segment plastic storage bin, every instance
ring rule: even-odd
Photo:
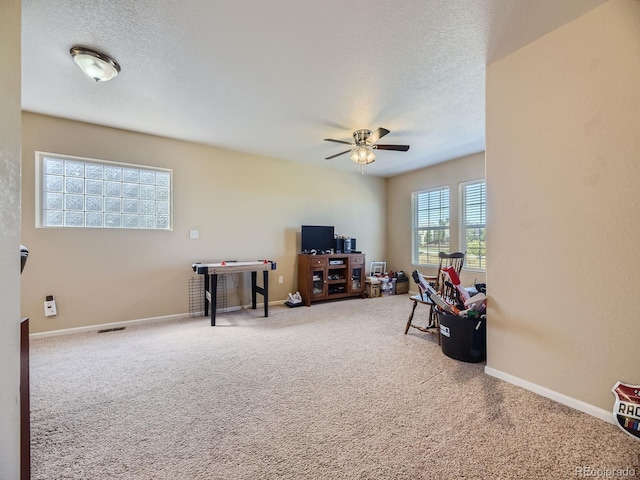
[[[486,319],[460,317],[443,313],[438,313],[440,325],[441,348],[444,354],[451,358],[466,362],[476,363],[481,362],[486,360]]]

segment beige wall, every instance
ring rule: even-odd
[[[489,292],[488,367],[610,412],[614,399],[610,389],[618,380],[640,385],[640,325],[636,302],[640,280],[640,258],[638,254],[640,199],[638,188],[640,168],[640,2],[632,0],[613,0],[488,67],[487,78],[487,111],[488,277]]]
[[[21,75],[20,40],[21,4],[20,0],[5,0],[0,5],[0,93],[0,180],[0,371],[0,478],[10,480],[19,479],[20,410],[19,405],[20,341],[20,266],[19,257],[20,235],[20,187]]]
[[[30,249],[29,267],[22,276],[22,312],[32,318],[32,333],[185,313],[189,311],[188,281],[193,275],[189,265],[198,261],[271,259],[277,261],[277,270],[270,273],[270,301],[286,301],[287,293],[297,291],[296,255],[300,247],[299,231],[302,224],[334,225],[337,232],[356,236],[359,248],[370,258],[380,258],[385,250],[385,180],[356,172],[348,173],[178,141],[28,113],[23,114],[23,241]],[[174,228],[172,232],[99,229],[53,229],[35,228],[34,202],[35,150],[174,169]],[[43,303],[47,294],[56,295],[58,317],[44,318]],[[241,283],[242,305],[250,304],[249,275],[239,274],[234,277]],[[227,300],[230,307],[241,304],[230,280]],[[189,240],[189,229],[198,229],[200,239]],[[283,276],[284,284],[278,285],[278,276]]]
[[[409,275],[416,267],[425,274],[435,274],[437,268],[425,267],[417,267],[412,265],[411,244],[411,192],[445,186],[450,186],[450,227],[451,251],[459,250],[458,239],[458,185],[462,182],[484,178],[485,174],[485,165],[484,152],[479,153],[389,178],[387,184],[387,253],[386,258],[388,269],[395,270],[402,270]],[[475,281],[484,282],[485,278],[484,272],[462,270],[461,280],[464,285],[472,285]],[[415,290],[415,284],[410,279],[410,289]]]

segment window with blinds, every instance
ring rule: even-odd
[[[486,270],[486,193],[485,180],[476,180],[459,184],[460,210],[460,250],[466,252],[465,263],[465,269]]]
[[[416,265],[435,265],[439,264],[438,252],[450,252],[450,198],[448,186],[434,189],[412,193],[412,262]]]
[[[36,227],[103,228],[171,230],[172,196],[172,174],[171,170],[37,152],[36,185]]]

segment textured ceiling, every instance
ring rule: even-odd
[[[376,162],[364,168],[366,174],[386,177],[484,150],[485,66],[605,2],[601,0],[272,0],[92,0],[23,0],[22,49],[22,102],[24,110],[290,160],[359,172],[346,154],[329,161],[323,159],[345,149],[343,145],[323,141],[324,137],[350,141],[353,130],[383,126],[392,131],[381,143],[411,144],[409,152],[378,151]],[[81,73],[68,53],[73,44],[91,47],[112,55],[122,66],[122,73],[110,82],[95,84]]]

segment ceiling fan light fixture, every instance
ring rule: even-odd
[[[369,164],[374,162],[376,157],[372,149],[367,146],[356,146],[353,150],[350,158],[353,162],[358,164],[363,165]]]
[[[356,130],[353,134],[354,142],[327,138],[323,140],[336,143],[350,145],[351,148],[325,158],[326,160],[330,160],[339,156],[349,153],[351,161],[362,166],[372,163],[376,160],[376,156],[373,150],[392,150],[405,152],[409,150],[409,145],[403,145],[387,144],[381,145],[376,142],[391,132],[385,128],[380,127],[374,131],[366,129]]]
[[[115,60],[103,53],[88,48],[77,46],[70,48],[70,53],[75,62],[82,71],[89,77],[98,82],[103,81],[107,81],[118,75],[121,69],[119,64]]]

